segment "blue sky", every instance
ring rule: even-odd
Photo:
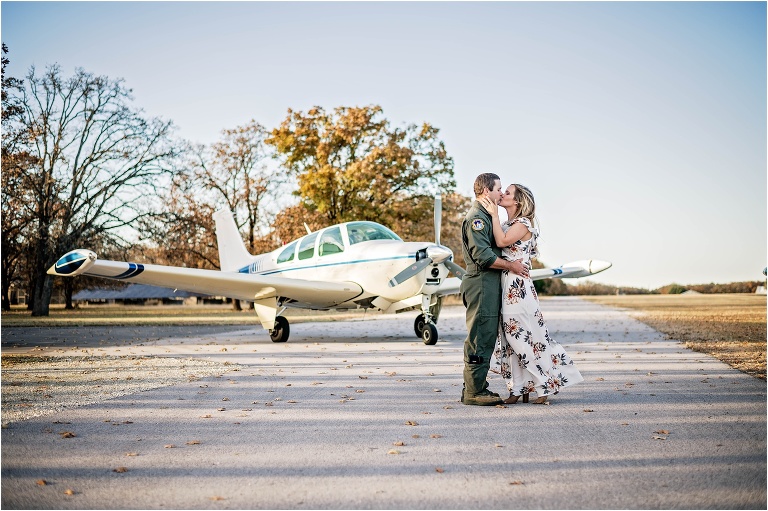
[[[206,144],[219,140],[220,132],[254,119],[269,128],[277,127],[291,108],[381,105],[392,125],[427,122],[437,127],[455,164],[458,191],[470,196],[474,177],[481,172],[498,172],[504,183],[521,182],[535,193],[541,225],[541,260],[552,266],[589,257],[613,262],[613,268],[589,280],[611,284],[653,288],[673,282],[688,284],[759,280],[766,265],[766,4],[762,2],[241,2],[1,2],[2,41],[9,45],[10,75],[22,78],[30,67],[59,63],[66,75],[78,67],[114,78],[123,77],[134,92],[135,104],[151,115],[173,120],[181,137]]]

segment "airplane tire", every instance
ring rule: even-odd
[[[290,333],[290,329],[288,320],[280,315],[275,318],[275,324],[273,329],[269,331],[270,338],[274,342],[286,342],[288,339]]]
[[[419,314],[416,318],[414,324],[414,330],[418,338],[422,338],[424,326],[425,326],[425,319],[424,314]]]
[[[437,329],[434,324],[429,323],[424,325],[424,328],[422,334],[422,339],[425,345],[433,345],[437,343],[438,337],[438,333]]]

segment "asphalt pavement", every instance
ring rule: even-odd
[[[134,344],[35,348],[37,354],[147,355],[202,358],[228,364],[231,369],[219,375],[120,397],[15,423],[2,430],[2,508],[9,509],[766,509],[766,382],[733,369],[711,357],[690,350],[617,310],[569,297],[543,300],[542,307],[551,335],[565,346],[586,380],[555,395],[549,405],[519,404],[500,407],[466,407],[459,402],[462,380],[462,346],[466,331],[462,307],[446,307],[439,322],[440,342],[426,347],[413,334],[414,313],[335,322],[294,324],[289,343],[276,344],[258,327],[194,336],[149,338]],[[491,373],[491,388],[502,393],[503,380]],[[23,353],[33,348],[5,346],[3,352]]]

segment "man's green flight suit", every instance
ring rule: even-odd
[[[464,382],[465,388],[461,398],[487,394],[487,376],[498,333],[501,303],[501,270],[489,268],[501,254],[500,248],[496,246],[492,231],[492,218],[476,199],[466,215],[462,225],[463,253],[467,271],[461,282],[461,294],[466,310],[466,319],[468,335],[464,345]]]

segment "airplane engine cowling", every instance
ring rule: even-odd
[[[93,266],[97,259],[97,255],[93,251],[82,249],[78,249],[69,252],[63,256],[49,269],[47,273],[52,275],[72,277],[84,273]]]

